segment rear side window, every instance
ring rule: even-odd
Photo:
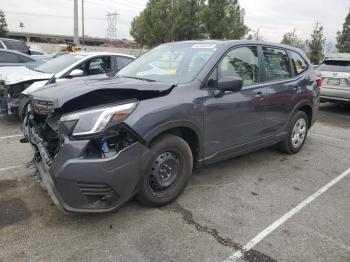
[[[118,56],[116,57],[117,63],[117,68],[118,72],[120,70],[133,61],[133,59],[125,57]]]
[[[4,49],[4,47],[2,43],[2,41],[0,41],[0,49]]]
[[[0,63],[19,63],[19,61],[18,56],[12,53],[6,52],[0,52]]]
[[[297,52],[291,51],[290,50],[291,55],[291,59],[295,68],[296,72],[297,76],[298,75],[302,73],[308,69],[308,65],[304,58],[299,54]]]
[[[291,68],[289,59],[286,51],[281,49],[265,47],[263,47],[263,51],[264,59],[266,74],[267,81],[276,81],[291,78],[292,73],[291,72]]]
[[[259,82],[259,66],[257,46],[251,47],[241,47],[234,49],[227,54],[223,59],[218,66],[218,76],[212,76],[210,80],[209,79],[209,84],[214,81],[219,80],[223,77],[227,76],[238,77],[243,80],[243,86],[247,86],[252,85]]]

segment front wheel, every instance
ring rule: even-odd
[[[193,158],[191,149],[187,143],[181,138],[174,135],[167,134],[158,138],[151,144],[150,149],[153,155],[148,164],[147,163],[146,173],[141,180],[139,192],[137,196],[138,201],[147,206],[162,206],[171,202],[181,194],[187,184],[192,172],[193,164]]]
[[[294,154],[300,151],[302,148],[305,142],[308,133],[309,121],[307,115],[302,111],[297,111],[293,116],[288,126],[288,133],[287,137],[284,141],[279,144],[279,148],[282,152],[290,154]]]

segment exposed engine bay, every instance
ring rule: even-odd
[[[97,108],[102,106],[101,100],[107,108],[110,106],[127,103],[129,101],[138,101],[148,99],[167,94],[170,90],[166,92],[129,90],[123,90],[97,90],[73,99],[67,102],[60,108],[55,108],[54,102],[39,100],[32,97],[27,115],[25,119],[26,127],[31,134],[35,133],[41,141],[48,154],[48,158],[55,159],[66,139],[81,140],[89,140],[88,144],[82,157],[87,158],[108,158],[112,157],[125,148],[136,142],[143,142],[142,138],[123,122],[110,123],[106,129],[96,134],[87,135],[73,138],[72,133],[78,121],[70,121],[62,122],[61,119],[63,115],[81,111],[91,108]],[[39,141],[30,141],[35,145]],[[29,135],[28,139],[31,139]]]

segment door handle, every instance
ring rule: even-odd
[[[255,94],[254,98],[257,99],[262,99],[264,97],[264,93],[263,92],[259,92]]]

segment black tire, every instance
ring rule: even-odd
[[[181,138],[177,136],[169,134],[165,134],[155,139],[155,141],[151,143],[150,148],[153,155],[146,166],[145,174],[140,182],[140,187],[137,196],[137,200],[143,205],[155,207],[166,205],[176,199],[182,192],[187,184],[192,173],[193,163],[193,158],[191,149],[187,143]],[[165,173],[171,173],[168,181],[163,180],[161,171],[164,171],[164,165],[166,168]],[[158,183],[158,181],[164,182],[169,182],[170,177],[173,182],[166,187]],[[174,169],[168,167],[167,162]]]
[[[279,150],[284,153],[290,154],[294,154],[300,151],[302,148],[306,140],[308,132],[309,126],[309,121],[307,116],[305,112],[301,111],[297,111],[293,116],[290,121],[288,125],[287,132],[287,137],[284,141],[279,144],[278,145]],[[304,123],[305,133],[302,139],[303,140],[298,141],[301,143],[295,143],[293,139],[293,135],[295,138],[295,133],[293,130],[295,127],[298,121],[300,121]]]

